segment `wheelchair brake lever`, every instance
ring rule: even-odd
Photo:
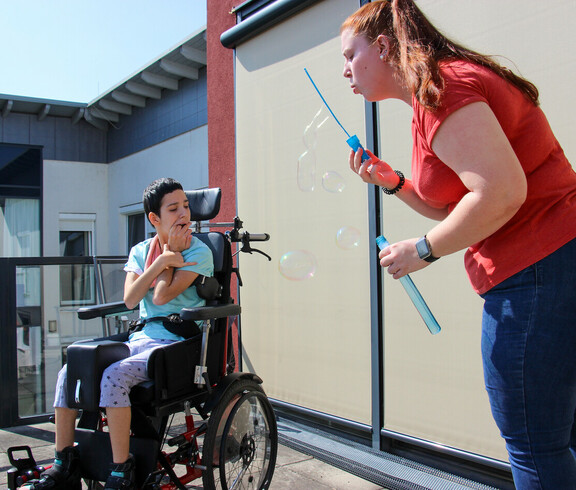
[[[241,244],[242,242],[242,247],[240,248],[240,252],[248,253],[252,254],[252,252],[256,252],[266,257],[270,261],[272,260],[270,256],[262,251],[258,249],[253,248],[250,244],[250,235],[251,234],[247,233],[242,237]]]
[[[272,260],[270,256],[264,252],[260,250],[254,248],[250,248],[250,251],[248,253],[256,252],[266,257],[270,261]]]

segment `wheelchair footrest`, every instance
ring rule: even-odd
[[[109,473],[110,464],[112,460],[112,453],[109,434],[101,431],[85,429],[75,429],[75,440],[78,444],[80,456],[82,477],[93,480],[105,481]],[[156,470],[160,445],[157,440],[145,438],[130,437],[130,453],[135,457],[136,479],[137,488],[140,488],[150,473]]]
[[[93,411],[97,411],[99,407],[100,393],[100,384],[103,372],[108,366],[130,355],[129,347],[121,342],[106,340],[73,343],[67,349],[67,395],[69,407]]]

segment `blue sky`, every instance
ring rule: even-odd
[[[0,0],[2,23],[0,30],[0,93],[75,102],[89,102],[144,66],[154,59],[206,25],[206,0]]]

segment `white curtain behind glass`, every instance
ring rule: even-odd
[[[36,257],[41,255],[40,250],[40,212],[39,200],[35,199],[18,199],[6,198],[4,208],[0,207],[0,219],[2,226],[2,239],[0,242],[0,256],[5,257]]]

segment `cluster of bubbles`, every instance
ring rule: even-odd
[[[304,192],[314,191],[316,186],[316,149],[318,140],[317,133],[330,117],[324,114],[323,106],[315,115],[304,131],[303,138],[304,145],[306,149],[300,156],[297,163],[297,184],[299,189]],[[315,275],[317,268],[317,260],[313,254],[304,250],[296,250],[285,253],[279,260],[279,271],[284,278],[294,281],[301,281],[310,279]],[[352,250],[359,246],[361,233],[358,229],[350,226],[344,226],[336,232],[336,246],[343,250]],[[329,193],[342,193],[345,187],[344,179],[337,171],[326,171],[322,177],[322,188]]]

